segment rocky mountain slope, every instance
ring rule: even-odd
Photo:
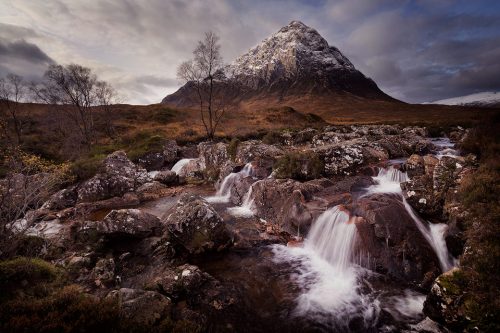
[[[387,101],[396,101],[380,90],[374,81],[364,76],[336,47],[332,46],[314,29],[298,21],[293,21],[238,58],[225,68],[226,77],[238,88],[231,94],[232,102],[250,102],[254,100],[266,99],[272,102],[283,102],[309,95],[327,97],[327,102],[336,104],[346,102],[352,98]],[[187,83],[176,92],[164,98],[162,103],[177,107],[192,107],[198,105],[194,97],[191,84]]]

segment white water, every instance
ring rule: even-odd
[[[290,277],[302,289],[302,293],[297,300],[297,305],[294,314],[300,316],[306,316],[341,330],[346,330],[350,322],[355,318],[363,321],[364,327],[371,327],[377,322],[380,309],[379,301],[373,296],[361,292],[362,283],[361,279],[368,271],[357,265],[358,257],[355,249],[357,234],[356,227],[347,214],[338,206],[329,209],[319,216],[313,225],[303,247],[287,247],[280,245],[273,245],[274,259],[279,262],[292,263],[295,273]]]
[[[185,166],[191,161],[195,159],[191,158],[184,158],[186,159],[182,159],[175,163],[173,167],[172,166],[171,171],[175,172],[176,174],[180,174],[179,173],[183,168]]]
[[[228,213],[236,217],[252,217],[254,214],[254,199],[252,198],[253,188],[254,185],[260,181],[257,181],[251,185],[249,189],[245,195],[243,199],[242,205],[240,206],[231,207],[227,209]]]
[[[215,203],[226,203],[230,201],[231,194],[231,190],[235,183],[240,180],[248,176],[251,176],[253,172],[253,167],[251,163],[247,163],[241,171],[235,173],[231,173],[224,178],[219,188],[214,196],[210,196],[205,198],[208,202]]]
[[[405,208],[414,221],[418,229],[434,250],[439,260],[442,271],[445,272],[452,268],[455,264],[455,261],[448,251],[444,238],[444,234],[447,228],[447,224],[433,224],[422,220],[414,211],[404,198],[402,194],[400,183],[408,180],[407,174],[391,167],[387,169],[381,169],[376,177],[372,177],[377,184],[370,186],[364,196],[376,193],[393,193],[398,194],[401,198]]]
[[[377,193],[397,193],[402,194],[402,190],[399,183],[408,181],[408,177],[406,173],[400,171],[392,166],[388,167],[390,168],[384,169],[385,168],[380,169],[378,175],[372,178],[376,183],[368,188],[366,193],[362,196],[365,196]]]
[[[412,208],[403,197],[403,202],[406,210],[415,222],[416,226],[434,250],[439,260],[442,271],[445,272],[451,269],[455,264],[455,260],[448,251],[444,237],[444,234],[448,226],[445,224],[434,224],[424,221],[414,212]]]
[[[444,156],[456,157],[459,156],[459,152],[455,149],[454,148],[455,144],[451,142],[449,138],[443,137],[439,137],[441,138],[435,138],[431,139],[431,142],[439,149],[436,155],[435,156],[439,159],[440,159]]]

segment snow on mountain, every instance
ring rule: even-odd
[[[346,95],[378,100],[396,101],[379,89],[375,82],[362,74],[336,47],[332,46],[314,29],[299,21],[292,21],[251,49],[246,53],[240,56],[224,69],[226,79],[231,88],[228,92],[228,99],[238,103],[255,99],[261,99],[270,98],[274,100],[283,101],[287,98],[303,98],[306,94],[331,98],[333,103],[341,103],[341,95]],[[192,85],[188,82],[176,92],[165,97],[161,102],[176,107],[192,107],[197,105],[196,98]]]
[[[431,104],[455,105],[472,106],[485,106],[489,107],[496,106],[500,106],[500,92],[482,92],[453,98],[445,99],[440,100],[429,103]]]
[[[230,75],[237,78],[250,77],[258,78],[267,83],[278,78],[288,78],[303,74],[312,75],[324,75],[333,70],[340,70],[355,71],[354,65],[336,48],[328,45],[327,41],[314,29],[299,21],[293,21],[238,58],[226,68],[226,72]]]

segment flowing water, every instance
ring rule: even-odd
[[[240,172],[235,172],[231,173],[224,178],[219,188],[214,196],[209,196],[205,198],[208,202],[215,203],[226,203],[230,201],[232,187],[239,181],[245,177],[252,176],[253,172],[253,168],[252,163],[247,163]]]
[[[380,310],[380,302],[372,292],[367,290],[369,286],[364,278],[371,273],[359,265],[359,255],[356,251],[357,230],[347,214],[339,205],[329,209],[319,216],[312,228],[302,247],[288,247],[280,245],[272,246],[276,262],[288,262],[293,264],[296,271],[290,278],[303,290],[297,300],[297,304],[293,315],[310,318],[331,328],[342,331],[349,330],[354,325],[359,328],[368,328],[373,326],[377,323]]]
[[[258,181],[251,185],[249,189],[246,193],[243,199],[241,206],[239,206],[231,207],[227,209],[228,213],[236,217],[252,217],[254,214],[254,199],[252,198],[253,188],[253,187]]]
[[[421,219],[403,197],[400,183],[408,180],[408,176],[404,173],[391,166],[388,169],[381,168],[377,176],[373,178],[376,184],[369,187],[363,196],[370,195],[376,193],[395,193],[400,196],[406,210],[410,216],[411,216],[419,230],[434,250],[439,260],[442,271],[445,272],[452,268],[455,264],[455,260],[450,254],[448,250],[444,239],[444,235],[447,228],[447,224],[436,224],[430,223]]]
[[[438,149],[436,156],[439,160],[440,159],[444,156],[457,157],[459,154],[458,150],[455,149],[455,144],[451,142],[449,138],[444,137],[441,137],[437,138],[432,138],[431,141]]]
[[[195,159],[192,158],[184,158],[175,163],[171,169],[171,171],[175,172],[175,173],[179,174],[182,169],[191,161]]]

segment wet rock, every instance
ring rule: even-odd
[[[364,158],[362,152],[362,146],[358,144],[343,142],[344,143],[320,147],[314,150],[320,157],[324,161],[325,173],[330,176],[339,175],[350,175],[354,173],[358,167],[362,165],[364,161]]]
[[[358,200],[354,208],[354,214],[361,217],[355,224],[361,239],[362,250],[369,253],[371,264],[378,271],[425,288],[430,287],[430,283],[439,273],[439,263],[434,251],[420,232],[412,218],[406,210],[398,195],[376,194]]]
[[[111,259],[100,259],[96,264],[92,271],[91,276],[94,280],[96,286],[101,287],[108,286],[114,282],[115,274],[115,264],[114,260],[110,258]]]
[[[227,144],[223,143],[203,142],[198,145],[199,157],[200,155],[201,164],[205,166],[205,168],[210,169],[219,169],[229,158],[227,151]]]
[[[162,154],[164,158],[164,164],[168,167],[170,167],[174,165],[180,158],[180,153],[181,149],[177,144],[175,140],[167,140],[164,145],[163,147]]]
[[[75,206],[78,197],[77,188],[75,185],[66,189],[61,190],[52,195],[42,206],[43,209],[54,210],[61,210],[66,208]]]
[[[463,331],[469,322],[467,315],[467,307],[469,296],[464,293],[459,283],[458,283],[461,273],[460,269],[455,268],[445,273],[444,273],[437,278],[432,286],[431,290],[426,299],[423,310],[426,315],[433,320],[447,327],[456,332]]]
[[[256,215],[280,226],[285,230],[293,234],[297,234],[297,229],[307,230],[313,220],[314,216],[306,206],[308,200],[312,198],[313,194],[323,189],[323,186],[317,182],[309,182],[303,183],[289,179],[288,180],[276,179],[265,179],[256,182],[252,187],[252,195],[251,197],[254,201],[254,207]]]
[[[101,200],[122,195],[128,192],[134,191],[135,189],[149,180],[146,170],[136,166],[129,160],[124,151],[118,151],[106,156],[102,170],[97,175],[86,181],[78,188],[78,202],[88,202]]]
[[[179,182],[179,177],[175,172],[168,170],[166,171],[161,171],[156,174],[153,179],[159,182],[168,186],[177,185]]]
[[[423,176],[415,177],[406,182],[401,183],[401,187],[403,191],[403,194],[408,203],[422,216],[426,218],[435,218],[442,219],[442,209],[443,201],[440,197],[435,195],[432,186],[433,182],[431,177],[427,175],[421,175]]]
[[[278,158],[284,154],[284,151],[280,148],[274,145],[263,144],[261,141],[253,140],[243,142],[238,145],[237,150],[235,161],[237,163],[245,164],[250,162],[254,162],[255,167],[259,167],[265,169],[271,169],[274,163]]]
[[[203,177],[203,173],[206,168],[205,164],[203,159],[199,158],[197,158],[189,161],[178,173],[179,179],[180,182],[182,178],[197,178],[202,179]]]
[[[180,149],[175,140],[167,140],[164,144],[161,151],[151,152],[148,153],[138,159],[138,164],[142,167],[149,171],[155,170],[159,170],[164,167],[171,167],[179,158],[179,149]]]
[[[231,243],[230,237],[223,220],[211,205],[208,204],[205,200],[198,196],[192,195],[184,195],[179,201],[171,214],[167,218],[165,222],[167,226],[167,238],[184,249],[188,254],[199,254],[208,251],[218,251],[228,247]]]
[[[162,226],[160,220],[155,216],[142,211],[138,209],[122,209],[118,210],[113,210],[106,216],[102,222],[98,223],[97,228],[98,232],[109,237],[113,237],[113,238],[126,236],[136,238],[144,238],[152,235],[160,231]]]
[[[122,316],[139,324],[142,324],[146,327],[150,327],[161,322],[163,320],[170,317],[171,315],[172,304],[169,298],[157,292],[125,288],[111,291],[107,296],[107,298],[114,299],[119,303]]]
[[[405,169],[410,179],[416,177],[421,176],[425,173],[425,169],[424,158],[421,156],[416,154],[412,154],[407,160],[404,165],[404,169]]]
[[[435,156],[428,154],[423,157],[425,169],[425,174],[428,175],[433,175],[436,166],[439,162],[439,158],[438,160]]]

